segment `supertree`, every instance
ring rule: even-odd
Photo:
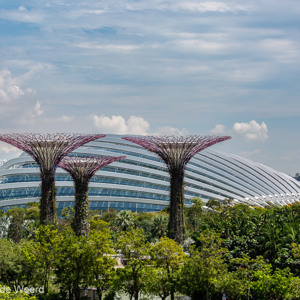
[[[166,163],[170,177],[170,215],[168,227],[168,236],[179,243],[183,242],[185,235],[184,212],[184,177],[186,165],[195,154],[212,145],[231,138],[228,136],[188,136],[184,137],[168,136],[145,136],[143,137],[123,137],[123,139],[130,141],[144,147],[150,151],[155,153]]]
[[[88,235],[89,230],[88,215],[89,202],[88,197],[88,186],[91,179],[96,172],[97,171],[107,165],[115,161],[125,158],[125,156],[113,157],[109,156],[93,157],[72,157],[66,156],[60,162],[58,166],[65,170],[70,174],[73,179],[74,183],[75,195],[75,214],[73,227],[74,231],[77,236]]]
[[[41,224],[55,221],[56,217],[56,198],[55,177],[55,172],[57,165],[64,156],[75,149],[91,141],[104,137],[106,136],[102,134],[87,134],[83,135],[79,134],[74,134],[58,133],[52,134],[30,133],[11,133],[9,134],[0,134],[0,140],[10,144],[28,153],[36,162],[40,166],[41,188],[41,192],[40,207],[41,211],[40,216],[40,220]]]

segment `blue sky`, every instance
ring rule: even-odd
[[[300,171],[300,107],[299,103],[300,85],[300,0],[233,1],[167,0],[67,1],[63,0],[37,1],[1,0],[0,5],[0,132],[90,132],[132,134],[231,134],[233,139],[213,147],[220,150],[238,154],[292,175]],[[5,144],[0,144],[0,160],[17,156],[20,152]]]

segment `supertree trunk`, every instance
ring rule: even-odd
[[[59,162],[58,166],[62,168],[69,173],[72,177],[74,182],[75,196],[75,212],[73,228],[76,236],[88,236],[89,232],[88,211],[89,207],[88,192],[89,187],[88,187],[90,180],[95,173],[101,168],[115,161],[125,158],[125,156],[116,157],[104,156],[99,157],[65,157]]]
[[[195,154],[212,145],[231,138],[228,136],[221,137],[205,136],[189,136],[185,137],[165,136],[148,136],[144,137],[124,137],[123,139],[133,142],[157,154],[165,163],[168,169],[170,177],[170,215],[168,229],[168,236],[179,243],[183,243],[185,236],[184,211],[184,173],[187,164]]]
[[[0,140],[10,144],[28,153],[36,162],[40,168],[41,180],[41,211],[40,220],[41,224],[45,224],[55,221],[56,217],[56,204],[55,195],[56,197],[54,175],[58,164],[62,159],[62,158],[75,149],[87,143],[106,136],[102,134],[89,134],[85,135],[60,133],[52,134],[26,133],[12,133],[10,134],[0,134]]]
[[[55,222],[57,217],[56,210],[56,194],[55,179],[54,175],[49,172],[46,174],[41,175],[41,189],[40,210],[40,223],[42,224]]]
[[[170,212],[168,228],[168,237],[175,240],[177,243],[181,243],[185,237],[185,233],[184,210],[184,171],[179,169],[170,170]]]
[[[76,236],[88,236],[89,232],[88,211],[89,207],[88,190],[88,182],[77,181],[74,185],[75,187],[75,212],[73,228]]]

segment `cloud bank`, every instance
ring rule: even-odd
[[[150,127],[149,123],[142,118],[135,116],[131,116],[127,121],[123,118],[125,117],[113,115],[111,118],[103,115],[101,116],[94,115],[92,118],[95,126],[102,132],[116,134],[129,134],[146,135],[148,132]]]
[[[156,130],[151,130],[149,122],[144,119],[144,118],[136,116],[130,116],[127,121],[123,116],[118,116],[114,115],[110,117],[102,115],[101,116],[93,115],[92,118],[95,127],[100,131],[104,133],[116,134],[125,135],[123,134],[146,135],[174,135],[179,136],[188,134],[188,131],[185,129],[180,129],[172,127],[168,125],[161,127]]]
[[[260,125],[257,121],[253,120],[248,123],[241,123],[237,122],[233,124],[233,126],[231,130],[227,130],[226,126],[222,124],[218,124],[211,130],[210,131],[211,134],[218,135],[235,135],[240,137],[248,141],[264,141],[268,139],[268,128],[265,122],[262,122]]]
[[[24,82],[30,76],[30,72],[26,73],[19,77],[13,77],[9,70],[4,69],[0,71],[0,103],[1,105],[0,116],[2,123],[6,126],[10,126],[14,127],[19,125],[29,124],[33,124],[35,121],[35,119],[43,114],[43,110],[40,103],[37,99],[34,90],[30,88],[22,88],[21,86]]]
[[[260,124],[254,120],[253,120],[248,123],[235,123],[233,126],[233,132],[247,140],[254,141],[264,141],[268,139],[268,130],[267,126],[265,122],[263,122]]]
[[[226,132],[226,126],[221,124],[217,124],[211,131],[210,129],[211,134],[216,135],[224,135],[228,134]]]

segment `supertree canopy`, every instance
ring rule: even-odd
[[[41,188],[41,211],[40,218],[41,224],[54,221],[56,217],[55,185],[55,180],[54,176],[57,165],[64,156],[75,149],[91,141],[104,137],[106,135],[100,134],[88,134],[84,135],[80,134],[71,134],[61,133],[51,134],[29,133],[12,133],[8,134],[0,134],[0,140],[10,144],[28,153],[36,162],[40,166]]]
[[[81,156],[70,157],[66,156],[60,162],[58,166],[67,171],[72,177],[74,181],[75,195],[75,217],[73,227],[76,235],[79,236],[84,235],[88,235],[89,230],[88,215],[89,202],[88,199],[88,185],[90,180],[95,173],[97,171],[107,165],[115,161],[125,158],[125,156],[113,157],[109,156],[93,157],[79,157]]]
[[[166,163],[170,176],[170,215],[168,229],[168,236],[179,243],[183,242],[185,235],[184,215],[183,211],[184,207],[184,178],[185,168],[187,164],[194,155],[208,147],[220,142],[232,138],[228,136],[188,136],[184,137],[168,136],[145,136],[141,137],[124,137],[123,139],[127,140],[142,146],[150,151],[155,153]]]

